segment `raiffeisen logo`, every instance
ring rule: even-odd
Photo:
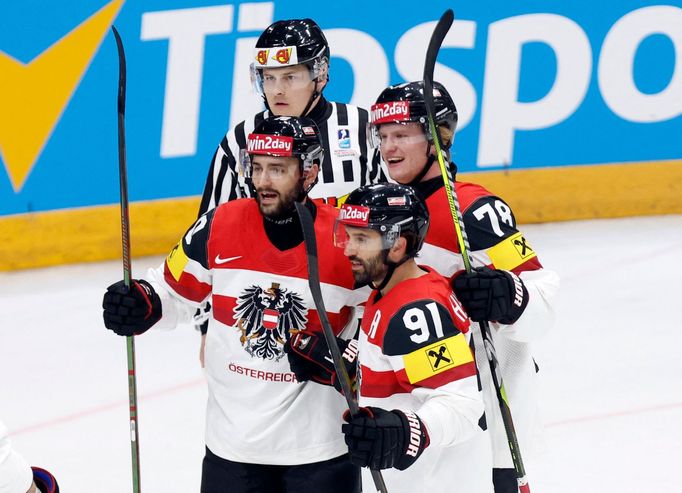
[[[23,63],[0,50],[0,106],[4,114],[0,120],[0,154],[15,192],[19,192],[49,139],[61,116],[125,0],[113,0],[27,63]]]

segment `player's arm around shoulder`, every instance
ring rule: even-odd
[[[492,195],[483,195],[468,203],[463,216],[474,258],[474,265],[484,265],[488,268],[477,268],[469,274],[456,274],[453,279],[453,288],[473,321],[492,321],[501,335],[522,342],[529,342],[542,336],[553,326],[555,296],[559,287],[559,278],[556,272],[543,267],[536,252],[525,235],[519,230],[511,207],[500,198]]]
[[[476,366],[470,344],[469,321],[461,305],[448,288],[445,295],[441,294],[434,299],[426,298],[408,303],[395,313],[389,322],[383,341],[383,351],[393,362],[397,374],[405,387],[410,388],[412,394],[421,404],[415,412],[425,424],[432,443],[439,446],[451,446],[465,441],[480,432],[479,422],[484,411],[484,406],[478,385]]]

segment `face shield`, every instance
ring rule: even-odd
[[[259,63],[252,63],[250,66],[250,76],[253,89],[256,94],[263,96],[267,93],[273,93],[279,87],[286,92],[296,91],[310,86],[311,82],[326,76],[327,72],[327,61],[325,57],[318,57],[312,61],[301,64],[286,64],[285,66],[267,65],[262,65]]]
[[[368,143],[371,147],[376,148],[392,144],[400,146],[410,146],[428,142],[428,137],[424,130],[424,128],[420,123],[412,122],[392,122],[382,124],[368,123],[367,128]]]
[[[300,160],[297,156],[290,157],[267,155],[269,154],[249,154],[247,150],[241,149],[238,170],[239,176],[251,182],[259,183],[264,180],[275,185],[289,183],[293,180],[305,178],[300,175]]]

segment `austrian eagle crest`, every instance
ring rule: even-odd
[[[270,288],[264,289],[259,286],[253,285],[245,289],[239,297],[234,310],[234,317],[237,322],[238,329],[241,333],[240,341],[245,350],[252,356],[278,361],[284,355],[283,346],[290,337],[292,332],[304,329],[307,322],[307,309],[300,294],[280,288],[278,283],[272,283]]]

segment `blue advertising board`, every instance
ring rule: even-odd
[[[111,204],[118,202],[116,110],[117,59],[115,43],[109,27],[114,22],[123,37],[128,61],[127,135],[130,197],[133,202],[200,195],[212,154],[228,127],[262,106],[251,90],[248,69],[257,35],[275,19],[313,17],[326,32],[331,46],[331,81],[324,94],[329,98],[368,107],[386,85],[421,78],[425,50],[434,23],[446,8],[454,8],[456,19],[440,53],[435,77],[450,89],[458,106],[460,119],[453,155],[461,171],[514,169],[682,159],[682,7],[654,2],[628,0],[597,2],[582,0],[566,1],[470,2],[460,1],[326,2],[303,0],[222,3],[205,0],[88,0],[70,1],[25,0],[0,4],[0,216]]]

